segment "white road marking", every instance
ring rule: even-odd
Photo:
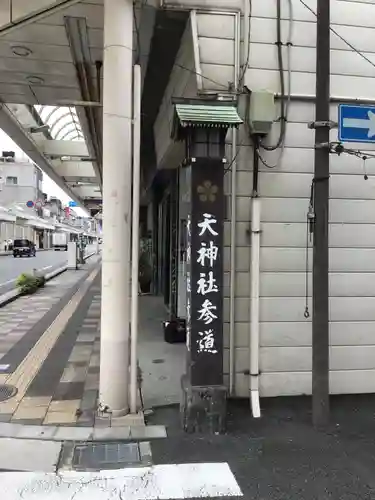
[[[7,364],[0,364],[0,372],[2,371],[6,371],[9,367],[11,365]]]
[[[74,498],[76,500],[107,500],[111,498],[122,498],[128,500],[162,500],[196,498],[207,498],[229,496],[243,496],[241,491],[227,463],[202,463],[200,464],[180,464],[160,465],[144,468],[130,468],[113,471],[89,472],[77,472],[65,471],[57,474],[20,472],[0,473],[0,481],[2,497],[8,500],[67,500]]]

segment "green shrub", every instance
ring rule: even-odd
[[[36,276],[26,273],[22,273],[18,278],[15,285],[19,288],[21,293],[26,295],[27,294],[31,294],[36,292],[38,288],[45,286],[45,276]]]
[[[38,276],[37,275],[36,280],[38,287],[39,288],[44,287],[44,286],[46,282],[46,280],[44,276],[42,275],[43,276]]]

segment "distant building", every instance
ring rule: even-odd
[[[60,222],[65,216],[62,203],[61,200],[55,197],[51,197],[48,199],[46,199],[44,206],[50,213],[51,217]]]
[[[43,207],[45,196],[42,191],[43,174],[35,164],[27,160],[17,159],[13,151],[2,151],[0,158],[0,250],[9,247],[14,239],[25,238],[32,240],[39,248],[50,248],[51,236],[54,226],[47,221],[43,220],[44,212]]]
[[[37,205],[28,209],[34,214],[42,216],[42,204],[44,199],[42,189],[43,175],[40,169],[32,162],[23,160],[16,160],[14,152],[7,152],[3,151],[0,160],[0,205],[6,207],[11,207],[17,205],[27,208],[27,202],[31,202]]]

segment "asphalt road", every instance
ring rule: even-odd
[[[212,436],[181,433],[178,407],[156,409],[154,415],[149,418],[149,424],[167,424],[168,439],[153,440],[151,444],[154,464],[205,463],[228,463],[234,477],[243,494],[239,497],[221,496],[225,500],[367,500],[374,497],[375,482],[374,475],[375,453],[374,415],[375,395],[341,396],[332,398],[331,423],[325,431],[313,430],[311,423],[311,402],[309,398],[277,398],[273,401],[263,400],[262,405],[263,413],[262,418],[256,421],[251,417],[248,401],[234,402],[229,404],[228,432],[221,436]]]
[[[47,273],[64,265],[67,261],[67,252],[61,251],[43,251],[37,252],[35,257],[14,258],[13,256],[0,256],[0,295],[14,288],[17,277],[22,273],[26,272],[31,272],[35,269]],[[92,246],[86,246],[86,252],[91,252],[95,248]]]

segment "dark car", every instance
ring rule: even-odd
[[[35,258],[36,253],[36,249],[35,244],[31,241],[27,239],[16,239],[15,241],[14,239],[13,250],[13,256],[16,257],[21,257],[25,256],[29,257],[34,256]]]

